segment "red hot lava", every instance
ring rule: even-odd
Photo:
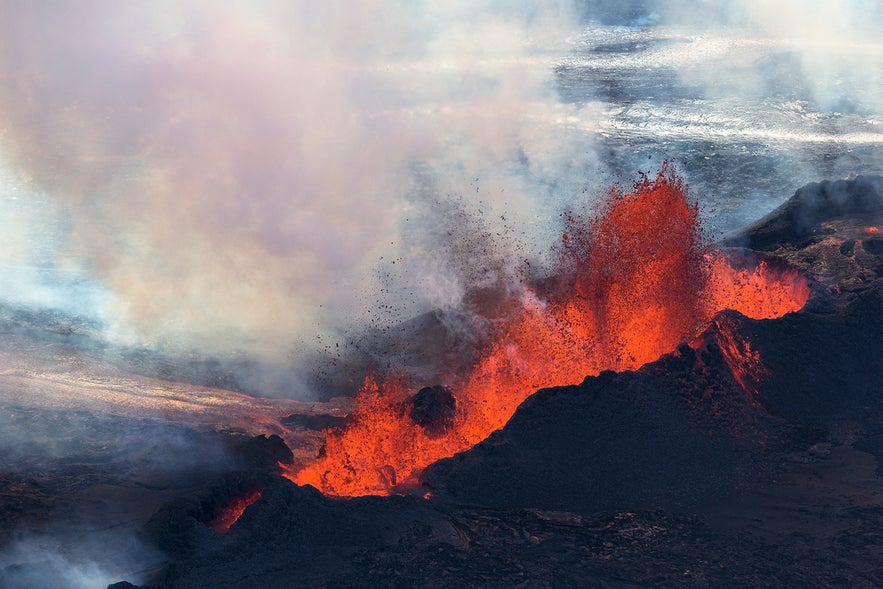
[[[588,223],[569,216],[560,251],[559,280],[553,292],[541,292],[525,284],[478,362],[467,376],[451,376],[457,411],[444,431],[429,431],[415,424],[403,406],[412,391],[400,382],[365,380],[349,425],[341,432],[327,431],[324,453],[301,470],[286,472],[287,477],[299,484],[311,484],[330,496],[352,496],[393,493],[396,486],[417,483],[422,470],[432,462],[470,448],[506,423],[520,403],[539,388],[576,382],[604,370],[632,370],[671,351],[706,327],[718,311],[731,308],[755,319],[776,317],[801,309],[810,294],[807,284],[795,271],[775,268],[763,263],[752,269],[733,268],[719,252],[710,252],[702,238],[697,206],[689,201],[685,183],[670,166],[664,166],[655,179],[642,177],[629,192],[613,189],[602,212]],[[747,363],[731,357],[731,365],[751,370],[756,364],[753,354]],[[731,352],[754,354],[747,346],[734,344]],[[743,375],[743,386],[751,385],[751,376]]]
[[[258,500],[262,495],[262,490],[254,490],[235,498],[218,512],[214,518],[205,524],[220,533],[227,533],[231,527],[242,515],[247,508]]]

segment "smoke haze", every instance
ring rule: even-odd
[[[548,116],[561,109],[548,82],[561,42],[576,24],[563,3],[521,3],[517,8],[488,0],[457,9],[444,5],[367,1],[318,5],[308,2],[210,2],[127,4],[106,1],[92,4],[87,12],[78,2],[2,3],[0,114],[3,133],[0,149],[10,188],[36,205],[5,214],[3,252],[10,276],[15,268],[40,262],[29,244],[53,241],[56,258],[48,261],[65,275],[90,278],[109,293],[84,313],[117,322],[114,334],[145,342],[222,352],[239,349],[279,358],[316,334],[331,335],[360,317],[376,300],[375,264],[402,256],[401,225],[414,201],[413,168],[419,164],[434,178],[439,194],[464,193],[485,170],[485,194],[516,223],[532,219],[534,203],[523,182],[523,170],[508,169],[518,156],[540,166],[556,134],[549,134]],[[41,304],[40,293],[20,277],[15,298]],[[437,304],[448,297],[429,288],[415,294],[417,304]],[[409,258],[432,245],[414,243]]]

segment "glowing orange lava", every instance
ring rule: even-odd
[[[710,274],[705,291],[705,297],[712,314],[725,309],[735,310],[752,319],[771,319],[800,310],[809,298],[810,290],[806,280],[801,277],[796,269],[763,261],[753,267],[735,267],[719,253],[712,253],[710,257]]]
[[[262,495],[262,490],[255,490],[234,499],[219,512],[213,519],[205,524],[220,533],[227,533],[233,524],[237,522],[247,508],[258,500]]]
[[[550,293],[524,285],[508,316],[469,375],[452,375],[449,382],[457,403],[453,421],[443,432],[430,432],[413,422],[404,403],[415,391],[396,381],[379,382],[367,377],[349,425],[341,432],[327,431],[324,453],[303,469],[284,473],[296,484],[311,484],[330,496],[352,496],[395,493],[395,487],[417,483],[422,470],[432,462],[470,448],[506,423],[521,402],[539,388],[578,382],[603,370],[631,370],[660,357],[696,335],[722,309],[734,309],[754,319],[776,317],[803,307],[810,290],[798,272],[761,263],[752,268],[733,268],[722,254],[708,252],[701,233],[697,206],[689,202],[684,181],[665,165],[654,180],[643,176],[629,192],[613,189],[603,210],[595,219],[584,223],[578,217],[568,217],[560,251],[559,280]],[[736,351],[751,353],[744,345]]]

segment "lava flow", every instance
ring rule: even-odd
[[[235,498],[222,508],[211,520],[205,524],[220,533],[227,533],[233,524],[240,518],[247,508],[258,500],[262,495],[262,490],[254,490]]]
[[[734,268],[721,253],[710,251],[702,236],[697,205],[689,202],[685,183],[670,166],[664,166],[655,179],[642,177],[629,192],[613,189],[602,212],[589,222],[570,215],[560,249],[558,279],[546,290],[524,284],[470,375],[451,375],[448,405],[454,410],[442,427],[426,427],[414,417],[413,392],[402,382],[367,378],[357,398],[357,407],[343,432],[328,431],[323,454],[301,470],[285,472],[297,484],[310,484],[331,496],[353,496],[394,493],[395,487],[417,483],[422,470],[432,462],[472,447],[506,423],[521,402],[539,388],[578,382],[603,370],[631,370],[660,357],[705,328],[719,311],[732,308],[754,319],[773,318],[801,309],[809,296],[809,287],[796,271],[761,263],[751,268]]]

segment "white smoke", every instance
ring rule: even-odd
[[[76,540],[70,537],[62,539],[26,534],[20,536],[8,547],[0,551],[0,586],[9,589],[50,589],[58,587],[69,589],[93,589],[105,587],[124,578],[137,582],[143,582],[147,576],[142,570],[147,567],[155,567],[162,563],[162,555],[155,549],[136,539],[134,533],[106,532],[94,534],[99,538],[92,538],[87,534]]]
[[[428,243],[403,243],[401,232],[415,205],[414,166],[436,179],[434,198],[467,194],[481,177],[483,205],[525,234],[533,229],[539,204],[530,182],[542,185],[556,169],[589,157],[586,137],[559,124],[575,110],[557,103],[551,70],[578,25],[566,1],[477,2],[456,6],[441,2],[408,3],[392,0],[316,3],[307,1],[122,3],[104,0],[84,6],[77,2],[0,2],[0,156],[20,198],[33,199],[36,209],[44,192],[55,209],[41,239],[68,251],[68,273],[90,276],[110,293],[105,315],[134,330],[138,340],[220,351],[240,349],[278,357],[315,334],[331,334],[359,319],[377,297],[376,262],[390,259],[433,248]],[[7,222],[0,263],[12,267],[31,255],[20,244],[34,241],[35,223]],[[417,287],[415,305],[436,303],[449,295]],[[31,286],[17,288],[23,299]]]
[[[740,86],[747,92],[777,81],[763,78],[769,73],[761,67],[772,52],[792,58],[796,63],[801,82],[809,92],[800,98],[808,98],[821,108],[835,111],[853,108],[883,114],[883,83],[880,60],[883,49],[883,4],[876,0],[846,0],[835,2],[788,0],[773,3],[760,0],[747,0],[742,2],[708,1],[697,4],[690,2],[658,3],[655,7],[663,22],[688,27],[710,39],[717,35],[729,36],[722,27],[729,27],[730,33],[741,35],[744,45],[753,44],[760,50],[754,54],[755,61],[744,62],[745,51],[727,51],[714,59],[718,74],[715,87],[737,92]],[[738,72],[739,79],[724,80]],[[739,38],[723,39],[738,44]]]

